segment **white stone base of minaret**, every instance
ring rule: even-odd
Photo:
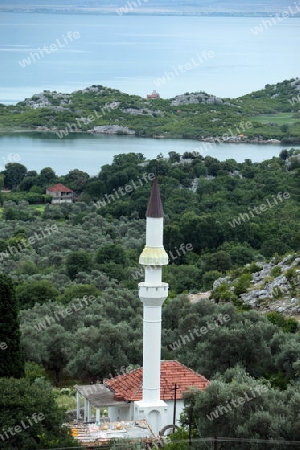
[[[168,424],[168,406],[162,399],[154,403],[156,404],[150,404],[145,402],[143,400],[139,401],[134,401],[134,414],[135,420],[141,420],[145,419],[150,426],[154,434],[158,436],[160,431]]]

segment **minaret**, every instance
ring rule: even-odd
[[[146,418],[153,428],[153,431],[158,433],[163,426],[167,424],[167,404],[160,399],[160,371],[161,349],[161,323],[162,305],[168,294],[168,284],[162,281],[162,266],[168,264],[168,256],[163,247],[163,210],[158,183],[156,177],[153,183],[146,214],[146,245],[139,259],[139,263],[145,267],[145,281],[139,284],[139,296],[143,304],[143,400],[135,403],[139,409],[139,418]]]

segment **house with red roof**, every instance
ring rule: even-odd
[[[173,413],[175,394],[175,384],[176,386],[176,424],[179,425],[180,416],[184,409],[183,393],[192,388],[194,389],[205,390],[210,382],[207,379],[193,370],[187,367],[176,360],[167,361],[163,359],[160,366],[160,397],[168,406],[168,415],[167,424],[173,424]],[[104,384],[114,393],[114,400],[121,402],[127,402],[127,405],[109,407],[108,410],[110,419],[114,421],[121,420],[133,420],[138,416],[137,412],[138,408],[137,402],[142,400],[143,394],[143,368],[141,367],[127,373],[123,374],[110,379],[104,380]]]
[[[84,422],[90,422],[92,418],[91,413],[92,406],[96,409],[96,422],[100,422],[100,409],[107,406],[109,422],[136,421],[139,415],[139,407],[138,402],[142,400],[143,394],[143,368],[141,367],[131,371],[106,380],[101,384],[85,386],[74,386],[77,390],[77,419],[80,419],[80,397],[84,399],[85,406],[84,411]],[[175,424],[179,426],[180,416],[184,408],[183,393],[191,389],[205,390],[210,382],[203,376],[175,360],[166,361],[162,360],[160,368],[160,396],[167,406],[167,414],[166,423],[172,425],[175,400],[175,384],[176,386],[176,415]]]
[[[52,199],[51,203],[54,204],[68,203],[72,203],[74,199],[74,191],[60,183],[58,183],[46,189],[46,194],[52,197]]]
[[[158,99],[160,98],[160,94],[155,90],[153,90],[152,94],[147,94],[147,99]]]

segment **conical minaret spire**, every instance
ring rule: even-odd
[[[146,217],[158,218],[162,218],[164,217],[164,213],[160,195],[160,190],[158,184],[157,178],[155,178],[153,182],[152,188],[147,208]]]

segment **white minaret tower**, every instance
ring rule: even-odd
[[[161,349],[161,319],[162,305],[168,294],[168,284],[162,281],[162,266],[168,264],[168,256],[163,247],[163,210],[156,177],[154,180],[146,214],[146,245],[139,259],[139,263],[145,267],[145,281],[139,284],[139,296],[143,304],[143,397],[142,401],[135,402],[135,416],[140,419],[145,418],[149,423],[156,434],[167,424],[167,415],[168,405],[160,399],[160,371]]]

